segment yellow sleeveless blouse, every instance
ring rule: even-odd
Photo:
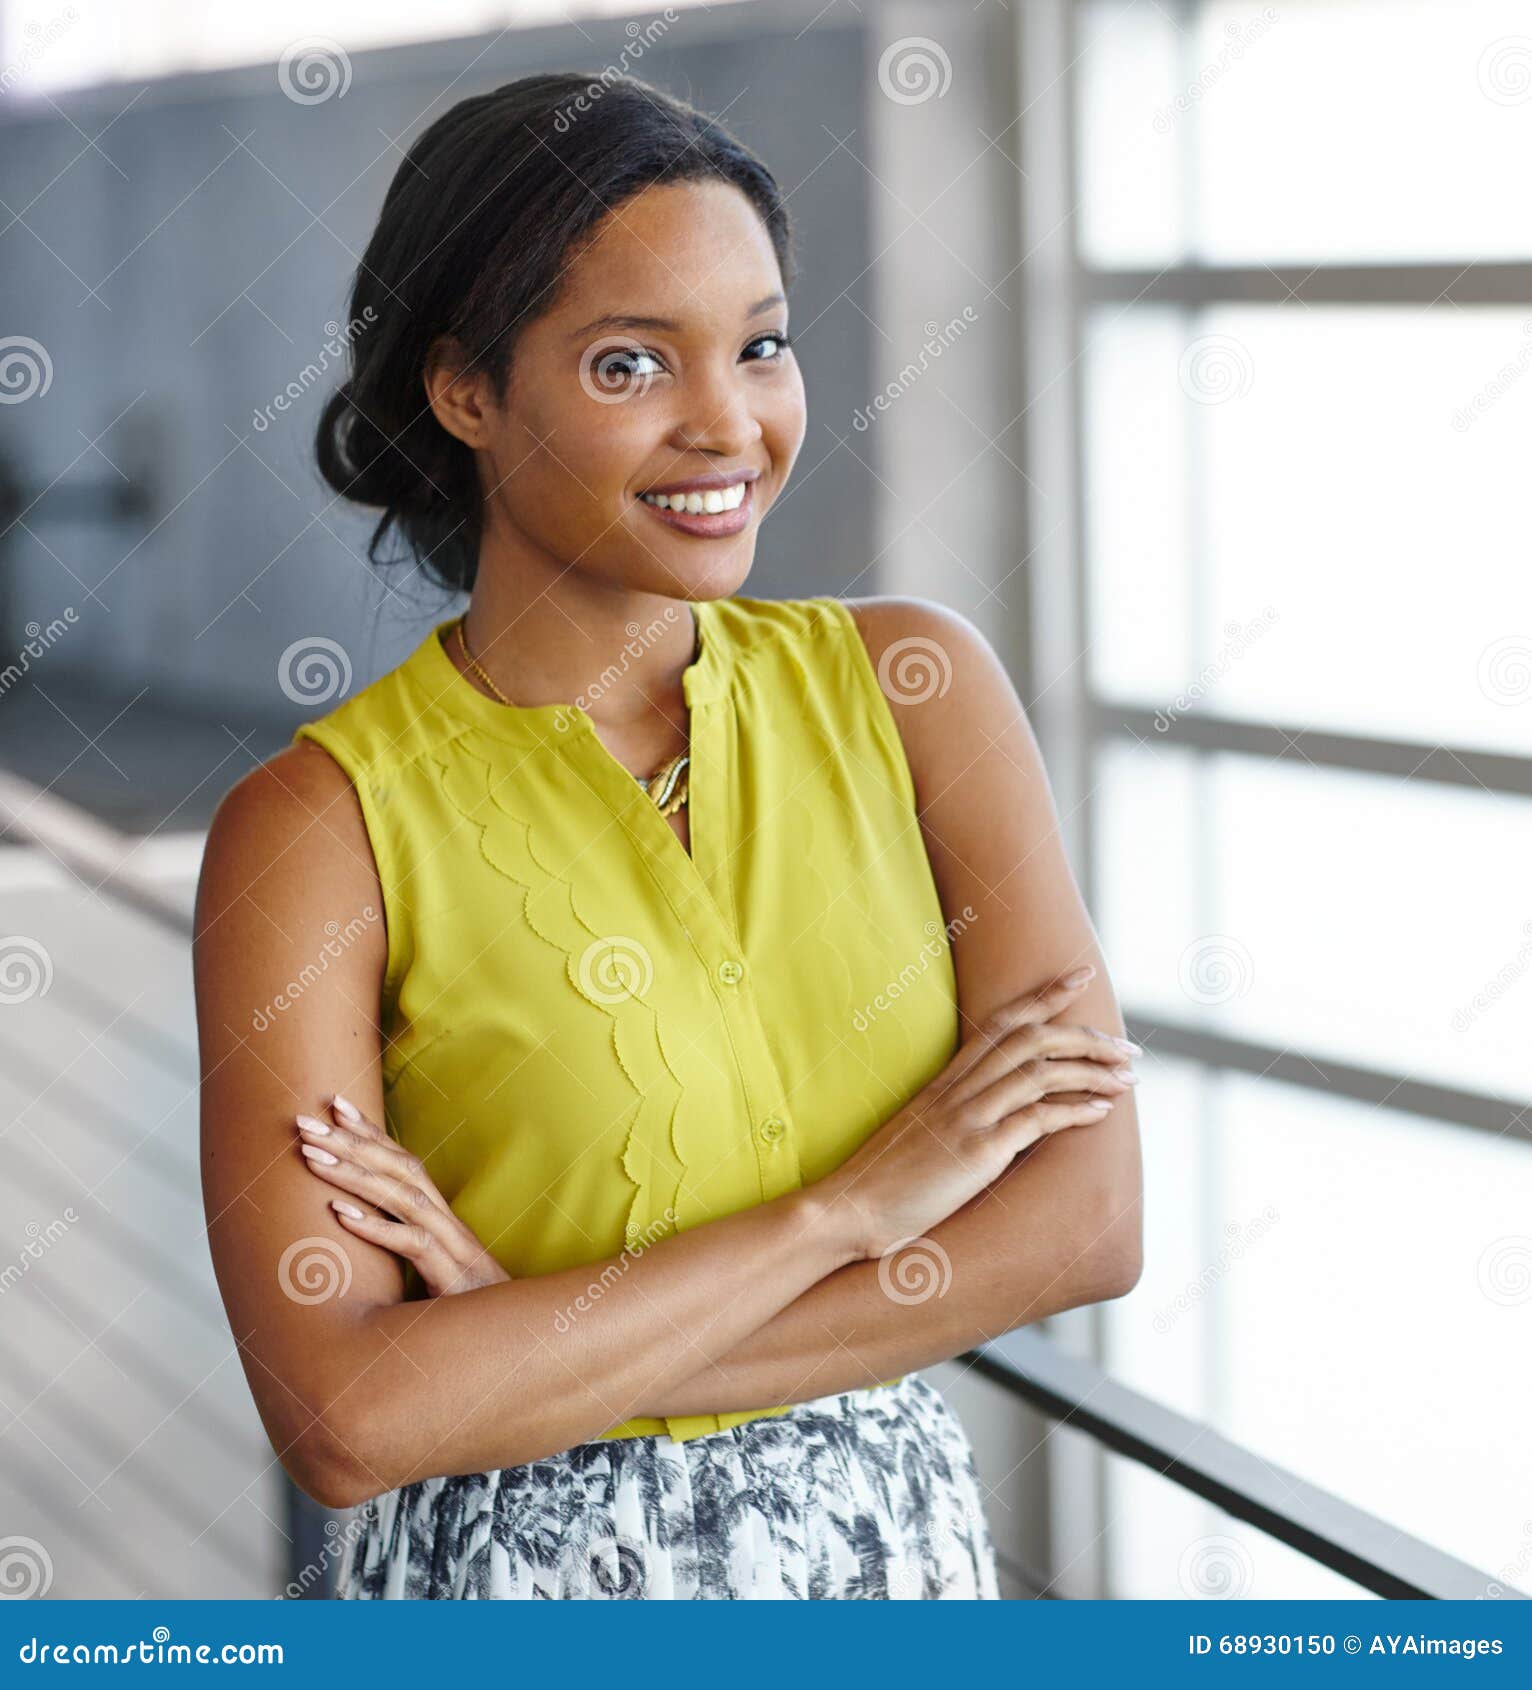
[[[691,735],[689,853],[637,781],[602,744],[587,713],[572,703],[509,707],[478,691],[448,659],[441,622],[407,660],[293,736],[316,741],[342,766],[358,793],[382,888],[388,957],[381,1005],[387,1130],[421,1158],[445,1199],[514,1278],[609,1262],[558,1321],[568,1331],[638,1251],[662,1237],[774,1198],[829,1174],[951,1060],[960,1037],[954,968],[900,735],[857,626],[836,597],[794,600],[736,598],[692,603],[701,647],[682,679]],[[779,1407],[622,1422],[603,1437],[666,1434],[679,1441],[787,1410]]]

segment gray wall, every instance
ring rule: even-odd
[[[326,322],[343,322],[349,279],[404,146],[450,104],[534,69],[614,66],[630,36],[614,21],[354,55],[350,89],[318,105],[297,105],[281,92],[274,67],[199,77],[71,97],[37,115],[0,112],[0,200],[25,214],[0,243],[0,336],[23,334],[47,347],[55,372],[47,394],[0,410],[0,456],[28,487],[88,480],[117,485],[141,463],[153,465],[154,509],[148,521],[95,524],[58,520],[54,493],[7,540],[4,650],[15,651],[21,625],[76,609],[80,622],[48,657],[49,673],[152,686],[154,698],[256,717],[289,709],[275,682],[278,657],[293,640],[317,634],[342,642],[361,681],[400,660],[447,603],[417,580],[381,591],[364,557],[368,517],[332,500],[309,462],[312,423],[340,368],[262,433],[251,417],[322,353]],[[864,41],[857,11],[836,7],[799,40],[815,8],[773,5],[682,14],[633,70],[719,113],[767,160],[790,195],[803,263],[792,316],[811,406],[809,430],[789,494],[764,528],[749,591],[770,596],[871,587],[873,457],[836,451],[836,439],[870,390],[869,178],[852,151],[837,149],[818,120],[832,115],[842,133],[862,128]]]

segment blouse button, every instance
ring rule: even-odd
[[[717,970],[718,978],[726,984],[734,985],[742,978],[744,971],[742,964],[733,959],[727,959],[720,963]]]
[[[779,1118],[773,1117],[762,1122],[759,1128],[759,1135],[762,1141],[772,1145],[781,1139],[785,1131],[785,1125]]]

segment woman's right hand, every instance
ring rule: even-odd
[[[923,1234],[965,1204],[1004,1172],[1016,1155],[1047,1133],[1104,1119],[1113,1101],[1135,1083],[1129,1061],[1138,1046],[1088,1027],[1054,1021],[1090,979],[1090,973],[1070,984],[1057,980],[1001,1006],[964,1043],[944,1070],[814,1189],[830,1201],[832,1216],[849,1231],[859,1258],[873,1259]],[[1059,1099],[1054,1093],[1104,1093],[1094,1099]]]

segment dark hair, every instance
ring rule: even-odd
[[[455,105],[417,137],[390,184],[377,224],[355,274],[350,301],[350,377],[325,405],[316,433],[317,464],[328,485],[351,501],[383,509],[367,549],[374,565],[412,562],[449,591],[467,591],[475,580],[481,529],[481,494],[472,450],[441,427],[428,406],[423,380],[428,350],[439,337],[450,334],[503,397],[519,330],[554,304],[561,278],[579,245],[618,204],[654,184],[715,178],[736,185],[756,207],[772,239],[786,287],[792,280],[792,237],[786,208],[772,174],[716,119],[636,78],[566,73],[530,75]],[[398,556],[382,553],[391,529],[405,544]]]

